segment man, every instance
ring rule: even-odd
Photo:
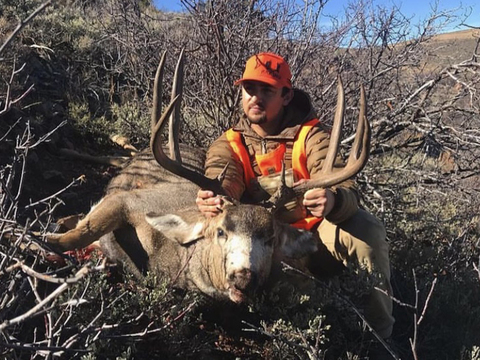
[[[222,185],[228,195],[244,202],[257,203],[269,197],[269,183],[277,179],[284,159],[290,183],[306,178],[313,178],[321,171],[329,143],[329,134],[316,118],[308,95],[302,91],[292,88],[290,67],[281,56],[270,53],[261,53],[253,56],[247,61],[243,77],[234,84],[242,86],[242,103],[244,114],[236,125],[216,140],[208,150],[206,164],[206,176],[215,178],[229,163]],[[345,264],[355,262],[369,271],[373,270],[380,275],[380,287],[391,295],[389,260],[385,229],[382,224],[370,214],[359,208],[358,197],[354,181],[348,180],[332,188],[308,190],[304,195],[302,203],[288,204],[278,218],[293,225],[317,232],[324,252],[331,254],[336,261]],[[365,314],[367,321],[382,338],[391,337],[393,323],[391,298],[381,292],[374,290],[366,301]],[[206,216],[216,216],[221,210],[224,200],[209,190],[199,190],[196,201],[199,208]],[[320,264],[318,258],[321,254],[321,249],[319,254],[314,254],[309,261],[314,274]],[[338,158],[335,166],[343,166]]]

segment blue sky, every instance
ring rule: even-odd
[[[413,17],[413,23],[426,18],[431,12],[433,4],[438,3],[438,11],[444,11],[457,9],[455,14],[460,16],[471,13],[470,17],[467,19],[466,23],[472,26],[480,26],[480,7],[478,0],[464,0],[460,1],[448,0],[395,0],[374,0],[374,4],[390,7],[395,4],[406,17]],[[349,1],[347,0],[330,0],[326,5],[324,13],[329,15],[338,16],[342,14]],[[180,0],[154,0],[154,4],[160,9],[170,11],[182,11]],[[466,29],[456,26],[459,24],[453,24],[444,30],[451,31]]]

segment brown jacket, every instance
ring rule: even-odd
[[[307,94],[300,90],[295,89],[294,97],[287,107],[283,121],[280,125],[278,134],[262,138],[251,129],[245,116],[240,119],[234,130],[241,132],[249,153],[253,169],[257,175],[261,175],[255,160],[255,154],[264,154],[276,149],[281,142],[292,143],[302,124],[316,117],[309,98]],[[224,133],[211,145],[207,153],[206,166],[206,175],[211,178],[216,177],[229,162],[223,186],[229,196],[247,202],[257,202],[261,200],[253,198],[246,191],[243,174],[243,167],[239,159],[234,153]],[[335,206],[326,218],[333,223],[339,223],[347,219],[358,210],[358,197],[354,180],[348,180],[332,188],[335,194]],[[329,134],[324,125],[320,124],[311,130],[306,140],[307,167],[311,178],[315,178],[316,174],[322,169],[322,165],[326,155],[329,143]],[[286,169],[291,168],[291,159],[286,158]],[[336,167],[343,167],[343,162],[337,158]]]

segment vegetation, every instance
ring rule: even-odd
[[[429,18],[416,25],[398,9],[374,6],[372,2],[353,1],[342,19],[336,19],[330,28],[321,27],[324,1],[307,1],[301,6],[289,0],[209,1],[182,0],[185,13],[158,12],[147,0],[70,1],[4,0],[0,6],[0,77],[0,316],[0,358],[42,358],[121,359],[172,358],[321,359],[325,358],[360,359],[366,334],[357,311],[361,304],[361,295],[372,281],[353,282],[348,272],[332,279],[320,281],[303,277],[307,285],[296,293],[286,284],[280,284],[246,309],[215,303],[197,294],[186,294],[172,288],[165,279],[147,278],[143,284],[123,277],[96,255],[58,257],[38,246],[43,233],[53,231],[59,217],[87,211],[115,172],[111,167],[81,163],[61,157],[62,148],[96,155],[125,154],[109,140],[114,135],[124,135],[138,148],[147,147],[153,78],[162,50],[167,50],[166,84],[172,77],[175,57],[185,48],[187,61],[182,113],[185,121],[181,141],[196,146],[205,146],[237,120],[240,93],[233,83],[240,76],[246,58],[257,51],[273,51],[284,55],[292,66],[295,86],[309,91],[321,120],[328,123],[333,119],[336,76],[341,73],[346,89],[348,121],[345,126],[344,153],[348,153],[361,83],[366,87],[373,132],[370,162],[358,178],[364,205],[386,223],[391,250],[395,304],[394,351],[403,359],[480,359],[480,213],[480,98],[479,31],[465,26],[466,31],[439,35],[446,25],[463,20],[458,13],[433,10]]]

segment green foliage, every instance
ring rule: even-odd
[[[356,312],[362,309],[365,296],[370,293],[379,280],[375,274],[370,274],[358,267],[352,267],[347,269],[340,275],[328,280],[319,280],[307,279],[305,275],[294,275],[287,281],[282,281],[265,290],[254,302],[250,307],[250,312],[260,317],[260,324],[256,327],[249,324],[249,329],[253,328],[269,337],[272,341],[271,346],[281,349],[283,358],[321,358],[327,353],[334,354],[343,360],[351,351],[355,351],[360,347],[359,343],[363,335],[362,321]]]
[[[107,143],[110,135],[115,132],[115,127],[113,123],[104,116],[96,117],[92,114],[90,112],[86,104],[69,102],[68,115],[72,125],[75,128],[84,136],[93,137],[98,144]]]
[[[109,139],[113,134],[126,136],[133,144],[138,145],[142,148],[148,145],[150,130],[150,120],[140,106],[134,102],[127,102],[125,105],[113,104],[111,110],[111,115],[96,116],[89,109],[86,103],[69,102],[68,116],[73,126],[84,136],[93,137],[100,144],[107,144]]]
[[[114,122],[113,126],[114,128],[114,133],[126,136],[133,144],[140,145],[141,148],[146,148],[148,145],[150,137],[150,118],[147,110],[137,102],[130,101],[121,105],[117,104],[113,104],[111,109]]]

